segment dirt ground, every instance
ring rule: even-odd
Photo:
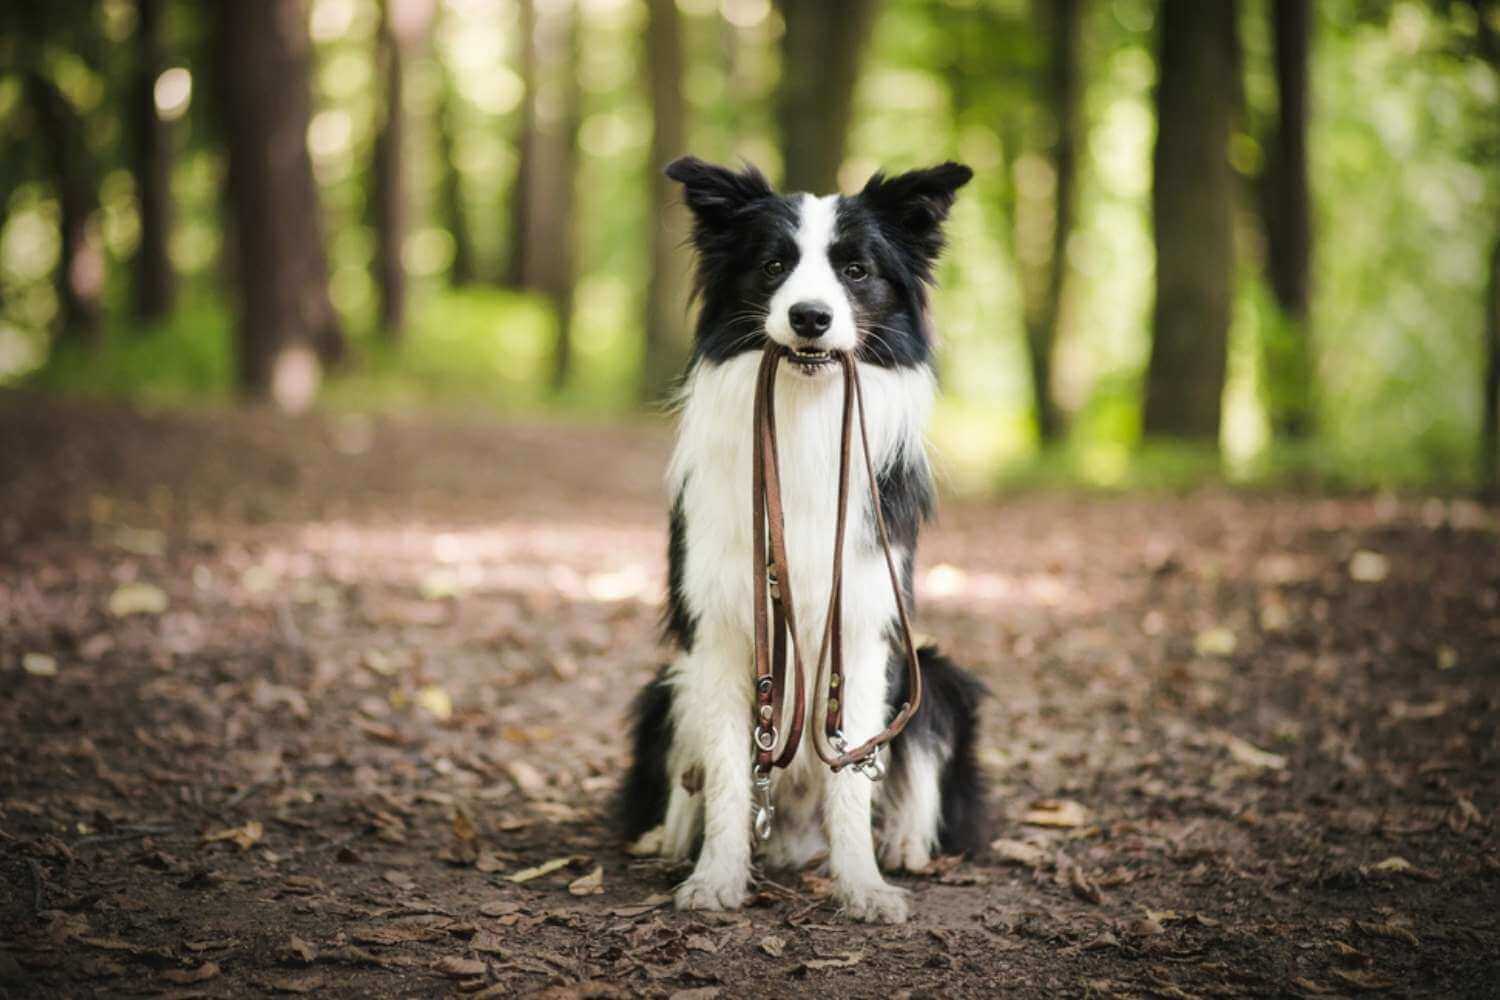
[[[835,912],[817,873],[768,873],[742,914],[676,914],[667,895],[685,872],[629,856],[608,824],[608,802],[622,769],[624,704],[663,656],[655,634],[664,574],[663,427],[500,426],[390,418],[287,419],[232,411],[165,416],[9,397],[0,412],[0,996],[788,996],[1500,996],[1500,517],[1466,500],[1199,493],[1185,497],[1036,495],[947,503],[921,554],[919,626],[989,683],[982,754],[993,781],[994,847],[981,858],[940,860],[929,877],[911,879],[913,919],[902,927],[853,926]]]

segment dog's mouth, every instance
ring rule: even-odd
[[[802,374],[810,376],[817,374],[835,364],[834,354],[826,350],[799,347],[791,349],[788,355],[789,360]]]

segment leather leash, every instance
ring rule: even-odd
[[[815,671],[820,683],[827,663],[826,705],[824,735],[828,750],[814,737],[811,741],[818,755],[835,773],[850,765],[874,781],[885,777],[878,751],[900,733],[921,705],[922,683],[916,647],[885,523],[869,446],[863,398],[856,362],[848,352],[837,352],[844,378],[837,507],[830,598]],[[807,700],[786,548],[775,415],[775,374],[780,361],[791,352],[776,344],[764,350],[755,389],[753,463],[754,656],[756,698],[753,779],[759,800],[755,816],[756,835],[768,839],[774,812],[770,797],[770,770],[787,767],[794,759],[803,734]],[[843,733],[842,554],[847,527],[850,469],[856,411],[861,446],[875,522],[893,590],[907,662],[909,699],[883,731],[851,749]],[[780,734],[789,644],[794,677],[793,708],[783,743]]]

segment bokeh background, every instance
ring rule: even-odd
[[[1209,475],[1326,485],[1467,488],[1495,480],[1500,302],[1500,6],[1488,0],[1224,0],[312,0],[7,0],[0,24],[0,392],[119,397],[143,406],[202,407],[234,400],[362,412],[402,408],[579,420],[657,419],[689,346],[684,217],[659,167],[679,153],[756,164],[790,189],[857,190],[871,172],[961,158],[977,171],[956,209],[936,303],[945,394],[933,435],[951,484],[960,489],[1039,481],[1125,486]]]

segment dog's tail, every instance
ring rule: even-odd
[[[904,750],[924,745],[941,749],[946,760],[940,779],[941,820],[939,846],[944,854],[968,853],[973,858],[987,846],[991,827],[988,803],[988,784],[978,759],[979,707],[989,690],[973,675],[939,652],[937,648],[928,644],[917,651],[923,684],[923,703],[893,747],[893,766],[901,767]],[[893,663],[889,692],[892,712],[908,697],[905,664],[898,656]]]
[[[633,841],[663,822],[667,808],[669,789],[667,758],[673,737],[673,725],[671,717],[672,688],[665,678],[665,666],[643,687],[634,700],[631,711],[631,761],[614,806],[619,826],[628,840]]]

